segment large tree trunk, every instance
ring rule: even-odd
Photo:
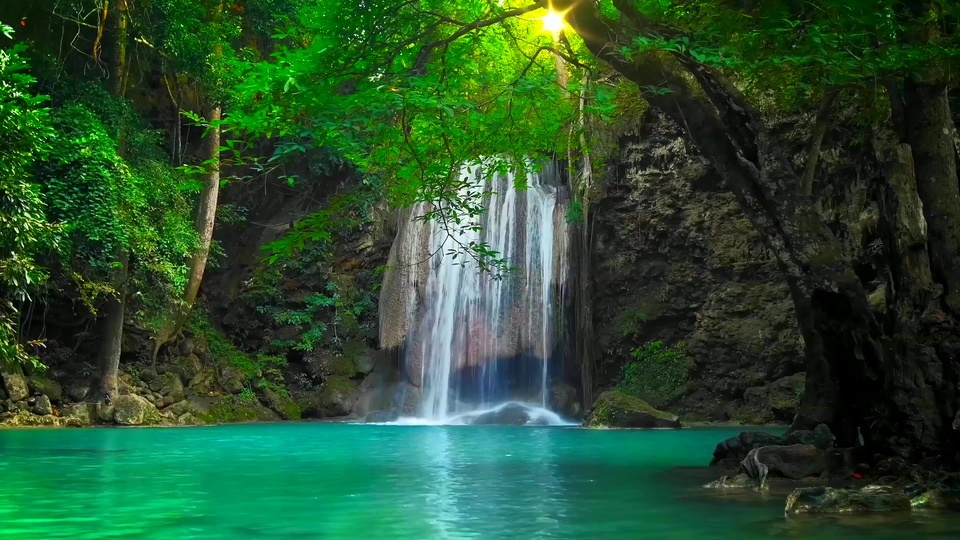
[[[929,232],[928,240],[934,279],[945,287],[944,305],[953,315],[960,315],[960,185],[957,174],[956,149],[953,137],[953,124],[948,101],[946,84],[924,84],[907,81],[905,94],[906,106],[906,141],[912,149],[916,170],[917,188],[921,198]]]
[[[629,43],[644,33],[664,34],[641,15],[628,0],[613,0],[621,15],[620,22],[604,18],[593,3],[557,0],[553,8],[567,11],[568,20],[592,53],[642,88],[667,88],[669,92],[648,92],[644,97],[686,129],[699,150],[715,167],[775,256],[791,292],[806,350],[807,381],[801,407],[793,426],[798,429],[826,422],[835,431],[839,444],[853,446],[861,433],[868,445],[884,453],[897,453],[910,458],[956,452],[956,437],[949,424],[956,410],[955,383],[960,344],[956,340],[936,348],[923,344],[925,338],[943,336],[943,329],[953,329],[950,321],[939,322],[900,312],[926,313],[921,306],[909,310],[896,298],[871,305],[865,289],[844,250],[808,197],[799,194],[800,177],[789,167],[783,148],[766,130],[760,116],[730,85],[691,58],[678,54],[671,59],[649,54],[625,58],[616,44]],[[903,283],[910,272],[919,273],[915,239],[903,245],[906,257],[890,253],[890,265]],[[676,72],[685,68],[699,84],[696,92]],[[887,228],[903,232],[910,224],[891,223]],[[890,208],[898,208],[904,201],[891,201]],[[888,197],[899,193],[891,188]]]
[[[126,292],[125,282],[128,274],[128,258],[125,251],[119,257],[119,267],[115,272],[114,283],[115,293],[107,297],[103,310],[104,316],[101,323],[100,342],[98,354],[98,398],[110,402],[117,392],[117,377],[122,345],[123,327],[125,314]]]
[[[205,176],[196,219],[196,231],[199,237],[200,244],[190,262],[188,282],[179,304],[175,307],[155,339],[152,357],[154,362],[161,346],[178,334],[188,318],[197,297],[208,259],[214,230],[220,183],[220,131],[221,109],[218,105],[211,108],[206,115],[211,124],[206,138],[204,155],[207,159],[208,171]]]

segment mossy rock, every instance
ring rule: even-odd
[[[205,410],[196,407],[191,412],[196,418],[206,423],[215,424],[247,422],[271,422],[280,420],[278,415],[268,408],[257,401],[246,401],[233,396],[224,396],[215,401]]]
[[[593,428],[680,428],[681,424],[677,416],[657,409],[640,399],[619,391],[613,390],[605,392],[598,397],[586,420],[586,426]]]
[[[336,417],[349,415],[352,411],[353,407],[360,395],[358,385],[353,381],[346,377],[340,376],[335,376],[327,379],[323,384],[320,396],[319,408],[323,417]]]
[[[277,413],[285,420],[300,420],[302,416],[301,406],[285,391],[277,391],[271,388],[265,388],[262,393],[262,397],[265,404],[271,409]]]
[[[43,376],[34,375],[29,377],[29,386],[35,391],[47,397],[53,402],[61,402],[63,395],[63,388],[58,382]]]

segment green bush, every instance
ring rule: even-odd
[[[694,366],[692,361],[687,355],[682,344],[672,347],[667,347],[660,341],[653,341],[631,353],[632,359],[624,366],[621,379],[617,389],[646,401],[655,407],[661,407],[688,393],[691,389],[689,378]]]

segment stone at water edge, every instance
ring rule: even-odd
[[[708,483],[703,486],[704,488],[719,489],[732,489],[757,488],[757,482],[745,474],[742,473],[734,476],[723,476],[719,479]]]
[[[515,403],[511,403],[503,406],[498,409],[480,414],[469,420],[469,423],[473,425],[527,425],[531,423],[532,419],[528,409],[522,405]]]
[[[141,425],[154,422],[158,412],[150,402],[140,396],[132,395],[120,395],[114,401],[113,406],[114,412],[113,419],[119,425]]]
[[[654,408],[644,401],[619,391],[611,390],[601,394],[597,399],[585,422],[586,427],[627,428],[680,428],[681,424],[677,416]]]
[[[36,403],[34,406],[34,412],[39,415],[49,415],[53,414],[53,409],[50,398],[45,395],[41,395],[36,399]]]
[[[824,453],[813,445],[798,444],[786,446],[767,446],[753,449],[741,463],[741,470],[745,472],[752,478],[763,483],[767,476],[782,477],[796,480],[821,475],[825,469]]]
[[[884,486],[867,486],[860,490],[825,487],[816,487],[796,489],[788,496],[785,507],[785,516],[806,513],[842,513],[885,512],[911,510],[911,501],[904,492],[896,489]]]

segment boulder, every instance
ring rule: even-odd
[[[818,476],[824,472],[826,465],[823,451],[812,445],[797,444],[788,446],[767,446],[753,449],[744,459],[741,463],[741,470],[759,483],[760,487],[764,487],[768,476],[780,477],[792,479],[799,479]]]
[[[642,400],[619,391],[612,390],[602,393],[597,399],[585,422],[587,427],[600,428],[681,428],[678,416],[658,410]]]
[[[765,446],[769,446],[801,444],[810,444],[821,450],[829,450],[833,445],[834,438],[828,427],[824,424],[820,424],[813,430],[798,430],[783,436],[767,432],[744,432],[720,442],[715,448],[710,465],[718,465],[722,467],[737,468],[739,464],[753,449]]]
[[[364,418],[364,422],[371,423],[383,423],[395,421],[400,418],[400,412],[397,408],[392,410],[386,411],[379,410],[368,413]]]
[[[324,417],[336,417],[349,415],[352,411],[360,395],[359,389],[355,383],[348,378],[341,376],[333,376],[324,381],[318,403],[321,415]]]
[[[269,408],[281,416],[285,420],[300,420],[302,417],[300,406],[285,391],[282,393],[266,387],[262,392],[262,400]]]
[[[96,417],[96,404],[76,403],[66,405],[60,410],[61,416],[65,424],[70,427],[87,427],[91,425]]]
[[[885,512],[910,510],[911,502],[907,495],[902,491],[887,486],[868,486],[861,489],[846,489],[826,487],[816,487],[795,489],[787,498],[785,509],[785,515],[791,515],[806,513],[843,513],[866,512]]]
[[[174,416],[178,417],[183,415],[190,411],[190,403],[186,400],[182,400],[175,403],[164,409],[164,412],[171,412]]]
[[[41,395],[37,398],[33,409],[36,414],[41,416],[45,415],[49,415],[53,414],[53,407],[51,401],[49,397],[45,395]]]
[[[139,396],[133,395],[117,396],[113,403],[114,411],[114,421],[119,425],[142,425],[145,423],[153,423],[158,412],[150,402]]]
[[[28,380],[23,375],[12,373],[3,373],[2,376],[5,389],[9,399],[14,402],[24,400],[29,394]]]
[[[35,392],[43,395],[53,402],[61,402],[63,395],[63,388],[58,382],[43,376],[34,375],[29,377],[28,381],[29,385]]]
[[[224,390],[232,394],[240,393],[245,387],[246,378],[242,372],[237,368],[233,366],[226,366],[221,369],[221,379],[220,381]]]
[[[90,385],[89,381],[76,381],[71,383],[67,390],[67,397],[74,402],[83,402],[87,397],[90,390]]]
[[[532,417],[528,408],[518,403],[509,403],[495,409],[475,416],[470,419],[469,423],[473,425],[527,425],[534,422],[534,418]]]

